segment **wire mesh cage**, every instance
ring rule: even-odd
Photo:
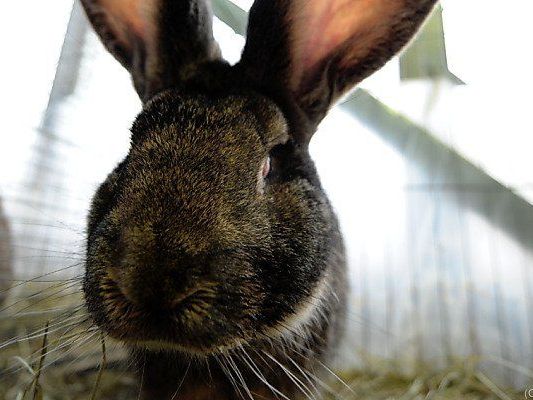
[[[485,94],[449,70],[444,36],[455,29],[445,25],[447,5],[459,25],[457,2],[446,1],[438,11],[412,48],[342,102],[323,123],[311,147],[322,181],[339,216],[349,257],[351,294],[347,330],[338,365],[339,370],[392,372],[411,377],[428,370],[439,372],[458,362],[473,362],[475,374],[486,386],[489,397],[508,399],[533,382],[532,262],[533,224],[531,161],[528,154],[532,139],[523,134],[533,127],[526,114],[513,114],[523,99],[494,96],[494,108],[475,102]],[[1,109],[8,110],[0,142],[0,191],[2,198],[0,225],[0,322],[4,325],[1,368],[30,369],[34,375],[20,379],[26,385],[36,385],[34,367],[41,355],[19,344],[15,351],[6,350],[21,341],[12,338],[35,338],[40,344],[43,334],[62,328],[58,304],[70,296],[78,296],[85,249],[85,221],[92,194],[129,148],[129,124],[141,107],[125,72],[106,53],[89,27],[79,3],[65,0],[38,6],[37,14],[56,15],[57,28],[26,40],[33,54],[21,55],[20,43],[10,49],[20,60],[1,78],[6,87],[18,90]],[[215,0],[213,6],[216,16],[215,33],[227,58],[236,62],[243,45],[249,1]],[[517,118],[507,124],[514,147],[500,149],[500,165],[513,164],[518,173],[506,175],[488,165],[471,147],[483,146],[479,135],[470,135],[473,146],[465,148],[457,138],[467,129],[476,130],[475,122],[484,115],[482,130],[494,125],[486,135],[494,135],[502,119]],[[91,351],[70,354],[65,365],[71,366],[76,357],[88,360],[78,370],[96,372],[101,361],[99,336],[93,331]],[[17,398],[20,386],[0,389],[7,398]],[[529,76],[524,76],[520,93],[533,85]],[[49,363],[62,364],[59,356],[49,355]],[[516,7],[527,9],[526,1],[514,1]],[[41,305],[36,319],[32,299]],[[25,321],[26,328],[11,324],[18,319]],[[37,18],[33,21],[39,29],[47,24]],[[22,13],[23,5],[13,5],[13,11]],[[520,62],[533,66],[525,54]],[[498,8],[494,2],[486,7]]]

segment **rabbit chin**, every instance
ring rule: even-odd
[[[239,337],[229,335],[210,343],[202,342],[200,331],[198,335],[182,336],[178,339],[175,334],[173,339],[169,340],[154,338],[149,338],[144,335],[127,334],[124,329],[105,329],[109,335],[131,347],[150,351],[180,353],[192,357],[201,358],[216,354],[222,354],[237,348],[249,346],[257,347],[264,343],[270,343],[281,339],[286,341],[299,342],[305,341],[313,331],[313,327],[319,327],[322,323],[326,323],[327,307],[330,301],[328,297],[335,294],[331,292],[330,282],[326,279],[321,279],[307,299],[298,306],[295,311],[271,326],[267,326],[248,335]]]
[[[223,345],[199,347],[192,345],[183,345],[178,343],[159,340],[150,340],[144,341],[126,340],[123,342],[127,345],[137,348],[154,352],[181,353],[193,357],[206,357],[213,354],[225,353],[233,349],[246,345],[248,342],[242,339],[236,339]]]
[[[179,332],[174,331],[171,335],[166,335],[162,332],[149,334],[132,329],[135,328],[131,325],[118,328],[108,327],[103,328],[109,336],[129,347],[158,352],[170,352],[183,353],[195,357],[207,356],[211,354],[222,353],[246,344],[254,338],[245,338],[230,336],[207,340],[202,340],[202,335],[199,331],[196,335],[191,334],[187,335],[179,335]]]

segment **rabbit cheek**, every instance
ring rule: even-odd
[[[332,263],[335,232],[335,224],[331,223],[333,217],[332,212],[322,194],[314,189],[310,184],[302,179],[288,184],[271,184],[269,193],[273,200],[271,205],[272,225],[285,228],[281,230],[277,230],[269,257],[270,262],[261,267],[259,274],[268,296],[264,312],[265,332],[267,336],[278,336],[287,334],[289,330],[298,330],[312,322],[319,313],[323,298],[328,297],[327,284]]]
[[[299,302],[297,306],[291,308],[291,312],[280,321],[275,323],[274,326],[268,328],[265,333],[269,337],[281,336],[287,338],[297,337],[301,338],[306,336],[306,328],[319,324],[326,321],[320,321],[327,312],[328,283],[326,279],[322,279],[318,284],[306,298]]]
[[[168,268],[162,266],[158,268],[140,267],[131,255],[126,257],[118,251],[112,228],[103,223],[102,228],[107,234],[93,239],[88,247],[87,270],[84,283],[84,289],[87,306],[96,324],[114,338],[134,346],[180,351],[197,354],[206,354],[225,348],[232,348],[253,338],[264,295],[251,264],[243,260],[243,255],[222,254],[204,264],[209,266],[202,275],[196,271],[187,278],[188,269],[182,266],[188,261],[180,262],[176,267]],[[137,266],[119,266],[124,259]],[[122,252],[129,253],[127,246]]]
[[[83,283],[83,290],[85,299],[85,303],[95,323],[103,329],[107,331],[111,329],[114,325],[114,321],[108,316],[108,308],[104,301],[105,295],[111,291],[106,280],[106,267],[110,261],[106,255],[109,254],[109,248],[105,239],[101,236],[90,241],[88,246],[86,266],[86,270]]]

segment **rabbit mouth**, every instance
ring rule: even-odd
[[[213,301],[216,297],[216,283],[212,282],[203,283],[186,290],[182,293],[176,296],[168,305],[156,307],[152,306],[141,306],[130,300],[128,297],[116,282],[107,273],[100,286],[106,314],[115,321],[120,322],[129,321],[144,317],[150,314],[166,315],[170,319],[178,322],[182,322],[186,319],[194,321],[208,316]]]
[[[205,355],[233,348],[249,340],[243,332],[248,331],[240,324],[242,316],[223,316],[218,306],[220,301],[217,291],[219,285],[215,282],[204,282],[184,291],[164,307],[160,305],[139,305],[129,299],[109,273],[104,272],[100,279],[98,295],[102,305],[101,310],[91,310],[96,323],[113,338],[131,346],[154,350],[178,351],[196,355]]]

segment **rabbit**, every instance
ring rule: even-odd
[[[12,285],[13,269],[12,263],[13,259],[11,244],[11,235],[8,221],[3,210],[1,198],[0,199],[0,305],[4,302],[7,296],[9,287]]]
[[[144,399],[287,399],[316,397],[322,389],[324,376],[343,334],[348,289],[345,252],[338,222],[321,184],[307,147],[315,131],[334,103],[396,54],[416,33],[437,0],[256,0],[250,11],[246,43],[240,61],[233,66],[224,61],[213,37],[211,5],[206,0],[82,0],[86,13],[105,47],[129,72],[144,107],[131,127],[131,150],[95,193],[88,216],[86,262],[83,290],[88,311],[97,327],[128,347]]]

